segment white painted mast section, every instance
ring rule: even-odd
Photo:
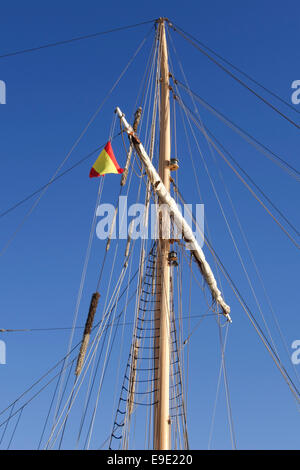
[[[160,200],[169,206],[171,211],[174,215],[174,222],[178,228],[178,229],[182,231],[184,239],[189,242],[193,253],[201,268],[202,274],[209,287],[214,300],[218,303],[227,319],[231,322],[230,312],[230,308],[225,302],[219,289],[218,289],[216,280],[203,252],[196,239],[191,228],[182,215],[175,201],[167,190],[146,152],[143,146],[133,131],[132,127],[128,123],[120,109],[117,106],[116,112],[120,118],[126,132],[132,138],[135,149],[141,161],[145,168],[146,172],[155,192],[159,195]]]

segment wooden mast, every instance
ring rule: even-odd
[[[170,226],[169,217],[159,218],[159,237],[157,258],[156,307],[155,338],[154,345],[154,357],[157,358],[154,362],[155,374],[155,389],[157,389],[155,400],[157,403],[154,407],[154,448],[158,450],[166,450],[170,449],[171,424],[169,413],[169,392],[170,362],[170,269],[168,261],[168,257],[170,245]],[[168,52],[167,48],[165,26],[165,17],[158,20],[159,26],[160,52],[160,71],[161,75],[160,96],[160,137],[159,160],[159,174],[168,192],[170,191],[170,115],[169,82]]]

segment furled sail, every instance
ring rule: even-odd
[[[223,313],[227,319],[231,322],[230,311],[230,306],[226,304],[218,287],[213,273],[207,261],[203,252],[196,239],[190,226],[186,221],[179,210],[176,202],[171,196],[164,185],[160,177],[152,163],[148,155],[133,129],[126,120],[124,115],[117,106],[116,112],[119,117],[120,118],[126,132],[131,138],[136,151],[143,165],[154,190],[159,197],[161,202],[169,206],[171,212],[174,218],[174,222],[178,229],[182,231],[184,239],[190,244],[194,256],[199,264],[203,276],[210,289],[213,298],[221,308]]]

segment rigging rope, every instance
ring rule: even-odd
[[[123,70],[109,91],[101,102],[92,116],[76,140],[67,154],[54,173],[50,179],[48,183],[44,188],[39,196],[27,212],[8,241],[0,252],[0,256],[2,256],[9,246],[15,237],[35,208],[38,204],[42,197],[46,192],[52,182],[71,155],[97,116],[107,100],[114,90],[144,45],[150,34],[152,31],[153,25],[139,45]]]
[[[258,309],[261,315],[274,348],[277,353],[272,336],[267,324],[264,316],[259,302],[252,283],[251,281],[244,262],[242,258],[241,254],[227,218],[224,211],[223,206],[219,197],[214,183],[208,169],[206,162],[203,157],[201,150],[199,146],[194,132],[192,128],[189,119],[188,121],[200,155],[207,174],[211,185],[219,206],[230,236],[234,245],[237,254],[247,280],[256,303]],[[217,162],[213,150],[208,142],[209,148],[213,159],[217,165]],[[221,176],[222,181],[226,189],[225,183],[222,176]],[[203,127],[202,121],[200,121],[201,127]]]
[[[201,98],[191,90],[188,84],[181,62],[179,58],[171,37],[169,33],[170,40],[173,48],[178,60],[180,68],[186,83],[182,85],[189,93],[194,105],[196,115],[186,106],[181,97],[177,87],[178,81],[174,78],[174,74],[172,74],[174,81],[176,89],[176,96],[173,90],[173,95],[174,99],[179,103],[187,116],[187,109],[193,120],[204,135],[207,141],[209,147],[212,153],[211,146],[212,142],[208,140],[208,137],[206,132],[206,128],[202,122],[197,108],[195,103],[192,97]],[[275,205],[265,194],[247,173],[237,164],[241,170],[251,182],[261,193],[265,198],[272,206],[282,217],[295,232],[299,235],[299,232],[284,215]],[[264,205],[262,202],[251,189],[243,179],[242,180],[243,182],[252,194],[274,219],[276,223],[280,226],[290,239],[290,236],[281,225],[273,216]],[[254,139],[258,144],[277,157],[282,161],[285,161],[280,157],[279,157]],[[228,153],[221,144],[217,142],[221,147],[229,156],[235,163],[235,161],[229,152]],[[192,157],[192,153],[190,150],[190,154],[194,171],[195,174],[195,169]],[[292,167],[286,162],[287,167],[288,166],[300,175],[300,173]],[[242,129],[234,125],[237,129],[243,133]],[[199,185],[196,178],[196,183],[199,191]],[[252,138],[253,137],[246,133],[248,137]],[[187,136],[186,128],[183,120],[186,134]],[[218,111],[216,115],[219,115]],[[294,242],[294,239],[291,240]],[[207,104],[206,102],[203,103]]]
[[[99,146],[92,151],[69,168],[64,171],[55,177],[51,182],[44,185],[39,188],[15,204],[4,211],[0,213],[0,218],[4,217],[5,216],[12,211],[27,201],[40,192],[45,188],[49,186],[68,173],[88,159],[92,157],[95,153],[99,152],[99,150],[102,150],[106,143],[105,141],[104,143]],[[113,136],[112,140],[113,140],[121,134],[119,131],[118,133]]]
[[[20,412],[19,410],[19,415],[18,417],[14,428],[9,442],[7,448],[8,451],[9,449],[15,434],[18,426],[19,424],[20,419],[22,415],[23,409],[25,408],[21,408]]]
[[[102,333],[100,334],[98,333],[97,335],[84,362],[85,364],[88,360],[88,356],[91,354],[91,358],[89,361],[80,384],[79,385],[75,395],[74,394],[77,381],[76,380],[69,398],[66,403],[62,412],[56,423],[56,424],[52,430],[51,434],[46,446],[50,443],[51,439],[53,440],[52,446],[54,445],[61,431],[64,430],[65,424],[68,418],[71,408],[74,403],[79,390],[82,384],[88,368],[90,367],[91,361],[95,356],[99,343]],[[125,263],[122,271],[111,299],[115,296],[119,296],[119,292],[124,278],[128,263]],[[54,438],[54,431],[62,417],[65,408],[68,403],[68,409],[59,429],[58,430],[56,435]],[[92,429],[100,391],[102,386],[103,381],[101,378],[101,383],[98,392],[98,396],[97,401],[95,407],[90,430]],[[91,431],[88,432],[90,433],[87,437],[87,444],[89,447],[89,443],[91,435]],[[106,305],[108,298],[109,290],[108,288],[105,305],[104,311],[106,309]],[[93,346],[96,341],[96,345],[92,354],[91,353]],[[106,370],[106,365],[104,366],[104,374]],[[116,311],[114,306],[110,311],[110,313],[113,309]],[[115,253],[115,260],[116,256],[117,251]],[[107,322],[109,317],[107,317],[106,324]],[[113,270],[112,268],[111,275],[112,275]],[[109,343],[107,347],[107,353],[108,349]],[[105,365],[107,363],[105,359]],[[112,300],[108,303],[110,304]],[[102,373],[102,378],[104,377]],[[97,336],[99,336],[98,340]],[[115,304],[116,307],[116,301]],[[115,332],[116,335],[116,329]]]
[[[212,245],[209,239],[205,237],[204,241],[217,263],[223,273],[236,297],[246,314],[255,330],[269,353],[275,364],[281,373],[283,377],[295,398],[297,403],[300,404],[300,391],[294,383],[287,371],[283,365],[280,359],[269,342],[251,310],[247,304],[227,270]],[[186,202],[179,191],[178,192],[181,201],[186,205]],[[197,222],[191,213],[192,220],[198,227]]]
[[[270,159],[281,168],[298,181],[300,181],[300,172],[290,164],[283,158],[277,154],[260,142],[253,136],[247,132],[238,125],[231,120],[201,97],[195,92],[188,87],[179,80],[174,77],[174,83],[178,84],[182,87],[208,110],[222,121],[229,127],[241,136],[255,148],[268,158]],[[266,151],[262,153],[262,149]]]
[[[250,192],[259,203],[266,211],[270,215],[274,221],[296,247],[300,250],[300,245],[296,241],[272,213],[257,195],[244,179],[233,166],[228,160],[224,154],[219,148],[216,144],[214,140],[209,136],[204,127],[200,124],[191,111],[180,99],[180,105],[187,111],[188,111],[191,118],[202,133],[215,149],[217,152],[233,171],[236,175]]]
[[[237,447],[236,444],[236,440],[234,428],[232,410],[230,398],[228,380],[225,359],[225,349],[223,340],[222,335],[222,331],[219,319],[217,319],[217,321],[219,329],[219,335],[221,355],[221,361],[222,365],[224,382],[226,398],[228,417],[230,432],[232,447],[235,451]],[[227,325],[225,341],[227,339],[227,335],[229,330],[228,327],[228,323]]]
[[[173,24],[177,29],[182,31],[184,34],[188,36],[193,40],[206,49],[211,52],[225,63],[250,80],[265,91],[266,91],[271,95],[277,99],[297,113],[300,114],[300,112],[288,102],[286,101],[277,94],[266,87],[252,77],[247,73],[246,73],[239,68],[231,62],[226,59],[215,51],[193,36],[189,33],[183,30],[177,25],[173,23]]]
[[[73,319],[73,324],[69,340],[67,351],[67,356],[71,349],[75,331],[82,295],[87,272],[88,264],[90,257],[95,228],[96,222],[96,218],[97,210],[101,197],[104,184],[104,178],[101,178],[99,182],[98,191],[95,207],[93,214],[86,253],[83,267],[81,277],[80,284],[77,296],[76,305],[74,314]],[[55,420],[59,407],[61,390],[63,386],[64,378],[64,373],[61,378],[60,384],[58,392],[57,405],[55,413]]]
[[[0,416],[5,413],[8,409],[13,408],[17,402],[21,400],[21,399],[54,370],[65,360],[65,358],[70,356],[72,352],[76,350],[80,345],[81,341],[74,346],[68,355],[66,355],[53,366],[44,374],[37,380],[16,399],[9,405],[0,411]],[[57,377],[62,373],[60,372],[54,376],[46,385],[41,388],[39,392],[32,397],[26,404],[30,402],[36,396],[45,388]],[[137,275],[139,270],[137,270],[131,278],[129,282],[131,284]],[[68,367],[74,363],[77,358],[77,354],[75,357],[66,367]],[[109,315],[113,308],[114,308],[115,304],[113,304],[110,310],[104,316],[104,318]],[[10,420],[10,416],[8,419],[1,423],[0,424],[0,428]],[[127,287],[121,292],[120,299],[127,291]],[[97,328],[101,324],[100,320],[95,326],[94,324],[93,330]],[[19,408],[13,416],[21,409]],[[132,296],[128,302],[133,298]],[[109,323],[106,327],[111,325]]]
[[[203,204],[203,198],[201,193],[198,175],[195,167],[192,150],[188,136],[186,125],[184,118],[184,113],[182,107],[180,107],[181,115],[187,143],[189,151],[189,154],[193,169],[195,180],[196,185],[200,200]],[[182,64],[175,48],[175,46],[169,31],[167,28],[168,35],[179,64],[181,71],[187,86],[188,86],[188,82],[184,72]],[[217,279],[222,291],[222,285],[220,276],[217,263],[215,259],[213,259],[215,266]],[[210,238],[211,238],[209,225],[206,220],[207,232]],[[172,77],[174,77],[174,69],[172,63]],[[174,102],[176,101],[174,91],[173,93]],[[176,88],[177,91],[177,86],[175,82]],[[194,104],[196,109],[195,102]],[[205,290],[204,293],[205,296]]]
[[[70,39],[49,43],[35,47],[15,51],[3,54],[0,55],[0,59],[13,56],[22,54],[36,51],[47,48],[54,47],[67,44],[74,42],[92,38],[128,29],[137,27],[145,24],[154,23],[154,19],[134,24],[115,28],[104,31],[94,33],[87,35],[78,36]]]
[[[279,115],[290,123],[298,129],[300,129],[300,125],[290,118],[284,113],[280,111],[277,107],[272,104],[249,86],[219,62],[212,56],[202,48],[194,41],[190,39],[187,35],[180,30],[175,28],[172,24],[168,25],[175,31],[176,31],[189,42],[198,50],[210,60],[232,78],[240,84],[254,95]]]
[[[213,411],[211,421],[209,436],[208,445],[208,450],[210,450],[211,446],[212,439],[214,427],[216,412],[219,393],[221,383],[221,379],[223,367],[222,364],[223,364],[221,359],[220,364],[218,378],[216,390],[216,395],[215,397]],[[228,327],[226,330],[225,338],[223,344],[223,350],[225,351],[227,341]]]
[[[64,331],[73,329],[73,327],[51,327],[47,328],[35,328],[13,329],[6,329],[2,328],[0,329],[0,333],[26,332],[45,331],[57,331],[62,330]],[[184,316],[180,316],[181,319],[195,318],[199,318],[206,317],[211,315],[203,315],[197,314],[198,315]],[[128,326],[133,325],[134,321],[126,321],[128,322],[122,322],[118,324],[121,326]],[[84,329],[84,326],[77,326],[76,329]],[[114,323],[110,323],[106,326],[111,327],[109,326],[114,326]],[[217,314],[210,314],[212,315],[211,316],[215,316]],[[80,344],[79,342],[78,345]]]
[[[285,221],[299,237],[300,233],[298,229],[294,226],[278,207],[272,201],[258,185],[253,179],[241,166],[228,150],[226,150],[222,144],[220,142],[209,129],[205,126],[203,126],[208,133],[229,157],[235,164],[239,169],[253,185],[262,195],[277,212]]]

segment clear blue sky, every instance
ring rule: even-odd
[[[31,53],[0,59],[0,78],[7,84],[7,105],[0,105],[0,208],[1,212],[48,181],[119,74],[151,26],[145,25],[135,29]],[[0,54],[165,16],[192,34],[285,99],[290,102],[292,81],[299,79],[299,2],[272,3],[265,0],[248,2],[223,1],[107,2],[88,1],[80,2],[53,1],[47,4],[29,0],[25,3],[14,1],[1,5]],[[97,183],[87,178],[93,158],[77,168],[52,186],[0,260],[1,284],[0,306],[1,328],[41,328],[71,325],[97,189]],[[227,358],[228,377],[238,448],[299,448],[299,413],[287,386],[265,350],[228,286],[224,282],[224,293],[232,308],[233,323],[230,329]],[[291,353],[291,343],[300,337],[299,306],[299,268],[297,250],[230,171],[220,162],[225,178]],[[249,94],[178,36],[173,36],[191,88],[287,160],[293,167],[299,167],[299,131]],[[7,344],[7,365],[0,365],[1,388],[0,403],[2,409],[61,357],[66,349],[69,331],[14,333],[1,336]],[[189,424],[191,448],[206,448],[215,394],[219,363],[218,336],[217,328],[206,320],[191,341],[191,360]],[[296,182],[206,112],[201,110],[204,120],[228,149],[294,224],[299,226],[299,190]],[[118,104],[130,118],[143,69],[151,46],[149,42],[68,161],[67,167],[107,140],[114,107]],[[253,299],[203,169],[199,163],[199,179],[213,245],[259,319]],[[39,416],[45,417],[50,395],[46,391],[33,412],[25,411],[13,447],[24,448],[36,445],[42,426]],[[188,201],[197,201],[191,166],[183,138],[183,131],[178,130],[181,158],[180,188]],[[84,322],[90,295],[94,289],[98,265],[103,253],[103,242],[96,240],[93,247],[93,256],[80,313],[80,325]],[[217,410],[213,448],[230,448],[223,388]],[[0,251],[30,206],[30,201],[0,220]],[[290,358],[285,354],[253,269],[247,261],[260,300],[286,366],[292,374]],[[114,202],[119,189],[112,176],[104,188],[104,202]],[[110,392],[107,388],[97,420],[107,418],[110,426],[111,414],[104,401]],[[226,209],[244,254],[245,252],[227,201]],[[94,443],[96,448],[108,435],[98,422],[99,436]],[[226,200],[223,187],[215,174],[219,195]],[[122,144],[119,140],[116,145],[123,163]],[[298,118],[297,114],[285,109],[291,117]]]

